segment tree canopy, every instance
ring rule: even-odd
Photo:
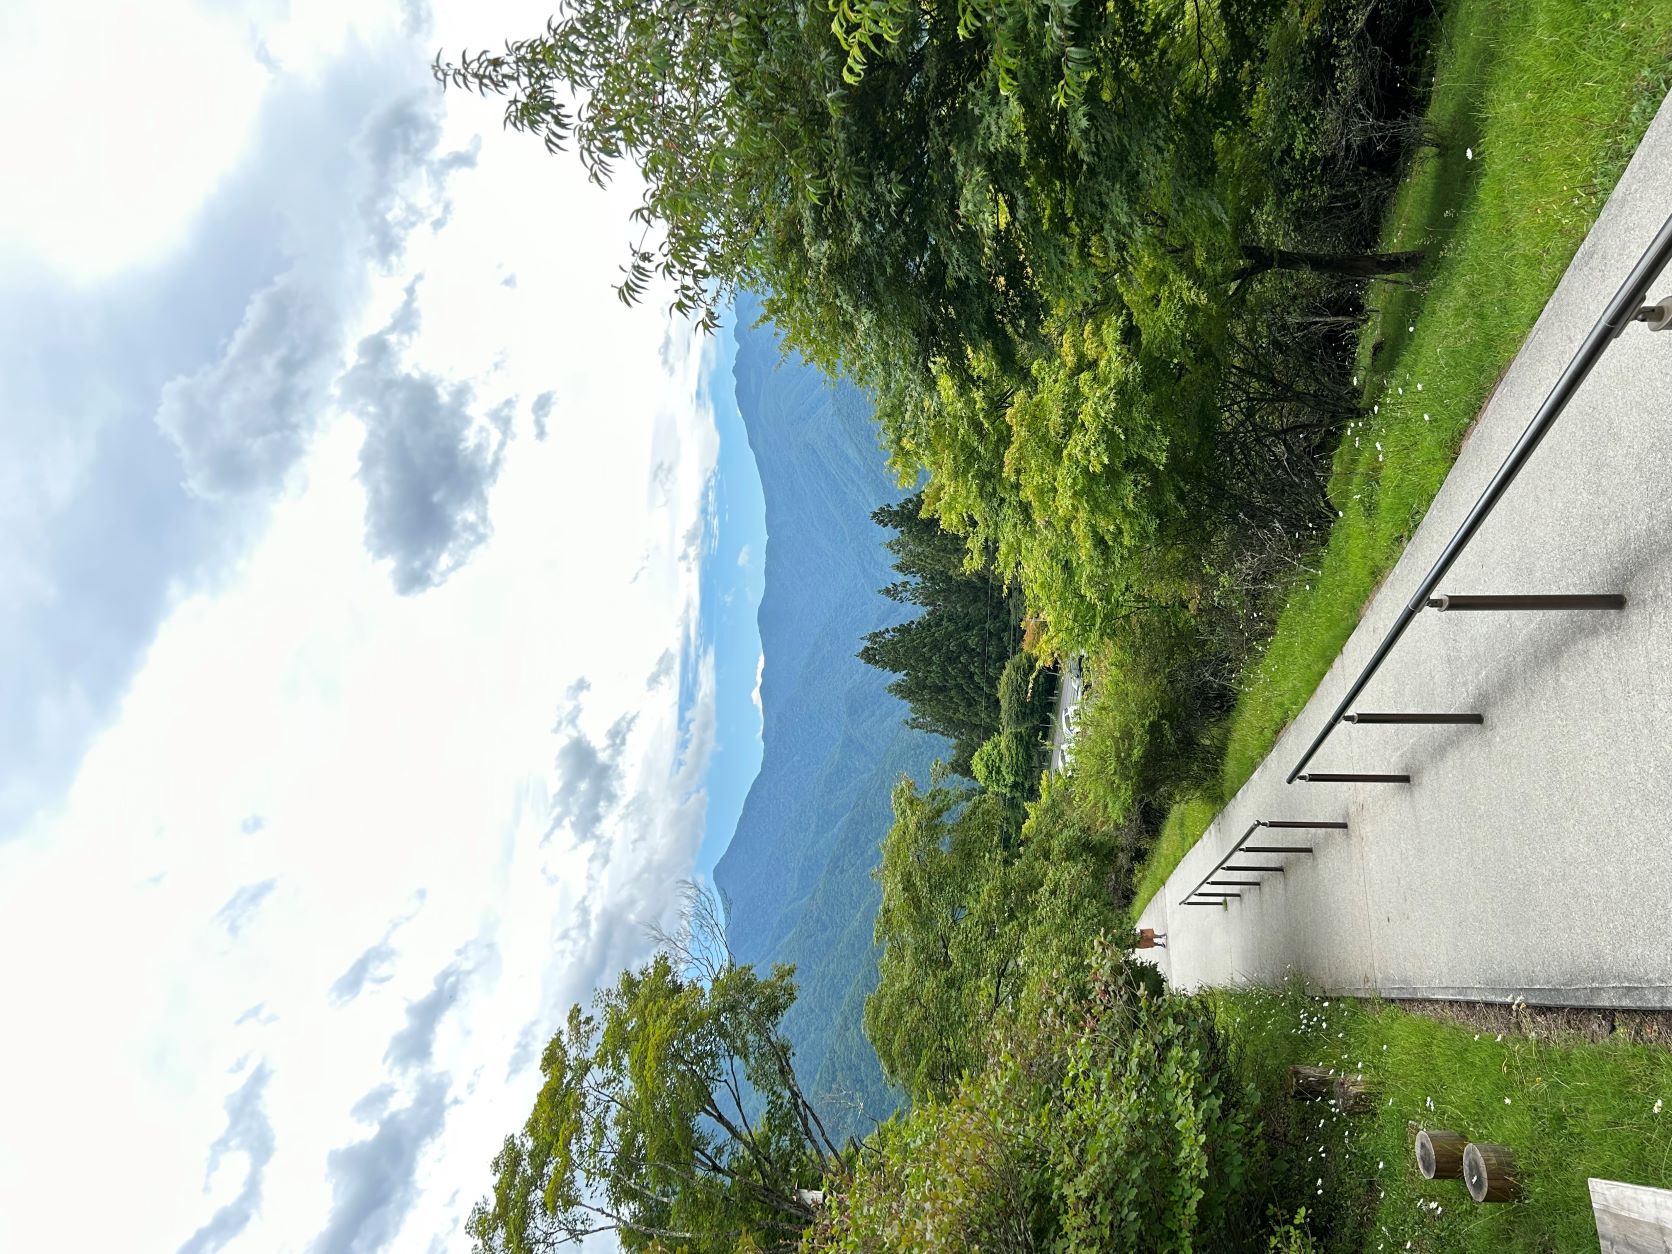
[[[792,1250],[816,1209],[804,1193],[841,1164],[843,1156],[795,1078],[790,1049],[777,1027],[796,994],[791,969],[780,967],[764,978],[730,960],[713,909],[695,896],[686,930],[655,957],[597,995],[590,1012],[574,1005],[540,1058],[544,1082],[523,1129],[507,1138],[493,1162],[494,1190],[473,1209],[467,1229],[479,1250],[502,1254],[533,1254],[578,1242],[595,1233],[613,1231],[624,1250],[675,1248],[691,1251]]]
[[[606,180],[619,160],[634,160],[646,181],[637,217],[647,232],[630,256],[620,291],[633,299],[657,272],[675,287],[676,306],[709,322],[740,285],[765,293],[767,312],[808,358],[877,384],[904,372],[923,379],[931,362],[960,363],[970,347],[1006,358],[1052,306],[1081,305],[1128,258],[1144,252],[1194,265],[1236,232],[1214,141],[1245,92],[1241,74],[1271,0],[1025,3],[1021,0],[874,0],[865,4],[767,0],[569,0],[540,35],[434,67],[444,83],[506,97],[505,122],[557,149],[573,146],[594,179]]]
[[[923,515],[921,492],[873,512],[873,520],[895,532],[886,543],[900,578],[881,590],[890,599],[922,610],[907,621],[867,634],[858,655],[866,663],[897,675],[889,690],[911,707],[910,725],[948,738],[953,744],[950,762],[956,772],[968,774],[973,753],[1000,727],[999,681],[1010,655],[1019,617],[1018,598],[990,570],[971,566],[965,542],[943,530],[933,518]]]

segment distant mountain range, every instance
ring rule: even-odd
[[[890,792],[903,772],[925,781],[932,760],[949,752],[945,740],[905,728],[906,707],[885,690],[890,678],[855,657],[865,633],[901,620],[905,609],[878,592],[894,578],[883,531],[869,519],[875,507],[902,496],[884,462],[867,398],[850,384],[832,382],[794,356],[783,359],[775,330],[751,325],[761,314],[753,299],[739,298],[734,373],[737,403],[759,471],[766,513],[765,584],[758,617],[764,666],[761,682],[763,758],[729,846],[714,868],[714,880],[729,902],[728,939],[740,962],[795,964],[800,992],[784,1028],[794,1044],[802,1083],[845,1131],[864,1132],[894,1109],[899,1096],[888,1088],[861,1026],[862,1003],[876,983],[877,952],[871,939],[880,892],[870,874],[891,819]]]

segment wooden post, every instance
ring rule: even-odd
[[[1451,1130],[1420,1130],[1416,1137],[1415,1152],[1419,1173],[1426,1179],[1461,1179],[1463,1175],[1463,1161],[1467,1138]]]
[[[1602,1254],[1661,1254],[1672,1249],[1672,1191],[1651,1187],[1593,1178],[1588,1181]]]
[[[1366,1080],[1363,1074],[1342,1074],[1336,1078],[1333,1085],[1334,1102],[1338,1110],[1344,1113],[1362,1113],[1372,1109],[1375,1104],[1378,1090],[1374,1084]]]
[[[1465,1148],[1463,1158],[1463,1176],[1471,1197],[1476,1203],[1514,1201],[1521,1196],[1521,1187],[1512,1150],[1505,1146],[1470,1142]]]
[[[1331,1096],[1334,1079],[1333,1071],[1325,1068],[1302,1065],[1290,1065],[1288,1076],[1288,1088],[1291,1098],[1315,1098]]]

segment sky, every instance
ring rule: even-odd
[[[574,163],[503,129],[494,102],[439,92],[428,71],[435,49],[490,46],[541,27],[549,7],[499,2],[287,0],[13,0],[0,8],[0,116],[13,117],[0,227],[0,946],[8,956],[8,1026],[0,1035],[0,1250],[65,1249],[65,1216],[100,1209],[98,1245],[139,1251],[456,1249],[499,1142],[527,1116],[541,1046],[569,1005],[649,951],[648,923],[668,923],[680,880],[713,866],[759,759],[757,605],[765,534],[730,394],[730,344],[670,318],[661,292],[628,309],[613,294],[638,192],[629,176],[600,192]]]

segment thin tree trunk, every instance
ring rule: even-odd
[[[1265,247],[1256,245],[1245,245],[1242,251],[1248,263],[1238,278],[1271,270],[1304,270],[1362,278],[1370,278],[1407,272],[1416,268],[1424,258],[1423,252],[1418,250],[1348,254],[1323,254]]]

